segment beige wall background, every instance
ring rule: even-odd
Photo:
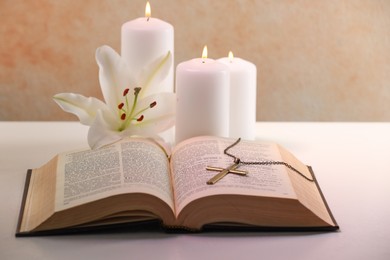
[[[232,50],[236,56],[249,60],[258,67],[257,119],[263,121],[390,121],[390,0],[200,0],[195,1],[173,0],[150,0],[153,16],[171,23],[175,28],[175,64],[200,56],[203,46],[207,43],[210,58],[220,58]],[[105,43],[120,52],[120,27],[124,22],[144,15],[145,0],[36,0],[32,1],[16,0],[0,0],[0,120],[75,120],[76,118],[62,111],[52,100],[53,95],[60,92],[74,92],[101,98],[98,80],[98,70],[94,56],[95,49]]]

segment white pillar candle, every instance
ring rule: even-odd
[[[212,59],[207,59],[207,47],[205,47],[202,58],[193,59],[179,64],[176,70],[176,91],[177,99],[176,122],[176,143],[194,136],[205,135],[220,136],[227,137],[229,133],[229,70],[227,66]]]
[[[149,64],[158,58],[166,55],[170,51],[173,59],[174,49],[174,30],[172,25],[166,22],[150,16],[151,14],[149,2],[147,2],[145,13],[145,17],[138,18],[127,22],[122,25],[121,32],[121,55],[127,62],[130,68],[134,68],[140,72],[145,65]],[[172,66],[166,79],[162,82],[161,87],[157,92],[173,92],[174,85],[173,66]]]
[[[233,57],[233,55],[230,51],[229,57],[219,59],[218,61],[228,66],[230,71],[230,118],[229,137],[236,138],[241,137],[241,138],[250,140],[255,138],[256,108],[256,90],[257,86],[256,77],[257,76],[256,67],[254,64],[239,58]]]

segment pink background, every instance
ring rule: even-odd
[[[180,0],[150,0],[153,16],[171,23],[175,29],[175,64],[200,56],[203,46],[207,43],[210,58],[219,58],[227,55],[230,49],[236,56],[249,60],[257,66],[258,74],[257,120],[262,121],[390,121],[390,1],[382,0],[207,0],[188,1]],[[90,96],[101,97],[96,64],[94,54],[97,47],[106,44],[120,52],[120,28],[124,22],[144,15],[145,0],[36,0],[32,1],[16,0],[0,0],[0,120],[75,120],[75,117],[64,112],[51,100],[53,95],[60,92],[75,92]]]

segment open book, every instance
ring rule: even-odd
[[[243,165],[238,169],[248,171],[247,176],[229,174],[214,185],[206,185],[207,181],[217,173],[205,170],[207,166],[226,167],[232,164],[232,159],[224,154],[223,150],[236,140],[206,136],[189,139],[177,145],[172,151],[149,139],[127,139],[98,150],[82,150],[59,154],[42,167],[28,171],[25,190],[16,235],[23,236],[78,231],[125,224],[139,225],[157,221],[163,228],[196,231],[211,229],[239,229],[326,230],[337,230],[338,226],[331,213],[310,168],[299,161],[291,154],[277,144],[254,141],[242,141],[228,151],[247,161],[284,161],[315,182],[309,181],[284,165]]]

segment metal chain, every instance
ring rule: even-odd
[[[233,158],[235,163],[245,165],[283,165],[288,168],[292,170],[297,173],[304,178],[309,181],[314,182],[314,179],[311,179],[309,178],[305,175],[289,164],[285,162],[281,161],[263,161],[249,162],[243,161],[239,158],[232,154],[228,152],[231,148],[237,145],[241,140],[241,138],[238,138],[235,142],[224,149],[224,154],[229,156],[229,157]]]

